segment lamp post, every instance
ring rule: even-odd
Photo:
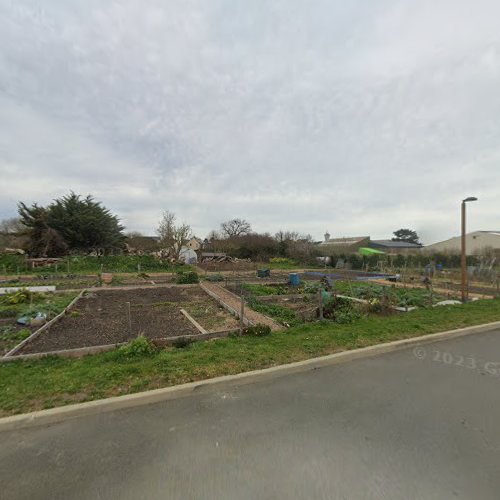
[[[469,197],[461,201],[461,208],[461,298],[463,303],[465,303],[468,297],[468,290],[466,290],[467,279],[466,264],[466,202],[478,201],[476,197]]]

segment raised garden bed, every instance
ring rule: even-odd
[[[142,334],[151,339],[165,338],[201,334],[194,325],[181,311],[182,307],[190,315],[207,331],[231,330],[238,327],[237,320],[225,311],[198,286],[173,286],[166,287],[119,290],[109,289],[87,292],[82,297],[68,313],[45,332],[26,344],[17,354],[26,354],[56,351],[121,343],[126,342]],[[128,312],[130,307],[130,323]]]
[[[17,325],[16,320],[23,316],[33,316],[37,311],[45,314],[47,319],[49,320],[61,312],[75,297],[77,293],[60,293],[62,294],[30,292],[24,288],[15,292],[11,292],[0,296],[0,356],[4,355],[35,331],[40,325],[35,326],[30,324],[22,325]]]

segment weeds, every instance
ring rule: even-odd
[[[172,342],[173,347],[180,349],[185,348],[189,346],[193,343],[193,340],[187,337],[178,337]]]
[[[247,300],[249,307],[255,311],[271,317],[281,324],[284,324],[288,326],[294,326],[300,324],[300,321],[297,316],[295,312],[286,307],[280,305],[274,304],[267,304],[262,302],[258,300],[253,297],[249,297]]]
[[[266,336],[271,334],[271,330],[270,326],[262,324],[258,324],[256,325],[248,326],[247,328],[243,329],[243,335],[251,336],[256,337],[261,337]]]
[[[118,351],[119,356],[127,358],[131,358],[145,356],[149,356],[155,353],[157,349],[144,335],[139,335],[138,337],[130,341],[126,344],[120,347]]]
[[[177,278],[176,283],[179,284],[192,284],[199,283],[199,277],[197,273],[193,271],[181,271],[177,273]]]

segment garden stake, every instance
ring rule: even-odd
[[[131,314],[131,306],[130,302],[126,302],[127,306],[127,313],[129,329],[129,332],[132,336],[132,331]]]

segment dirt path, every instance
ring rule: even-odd
[[[214,283],[205,282],[199,285],[208,292],[211,292],[217,296],[219,300],[237,312],[240,312],[241,298],[226,289]],[[264,324],[270,326],[272,330],[280,330],[282,327],[270,318],[253,310],[246,306],[244,316],[253,324]]]

